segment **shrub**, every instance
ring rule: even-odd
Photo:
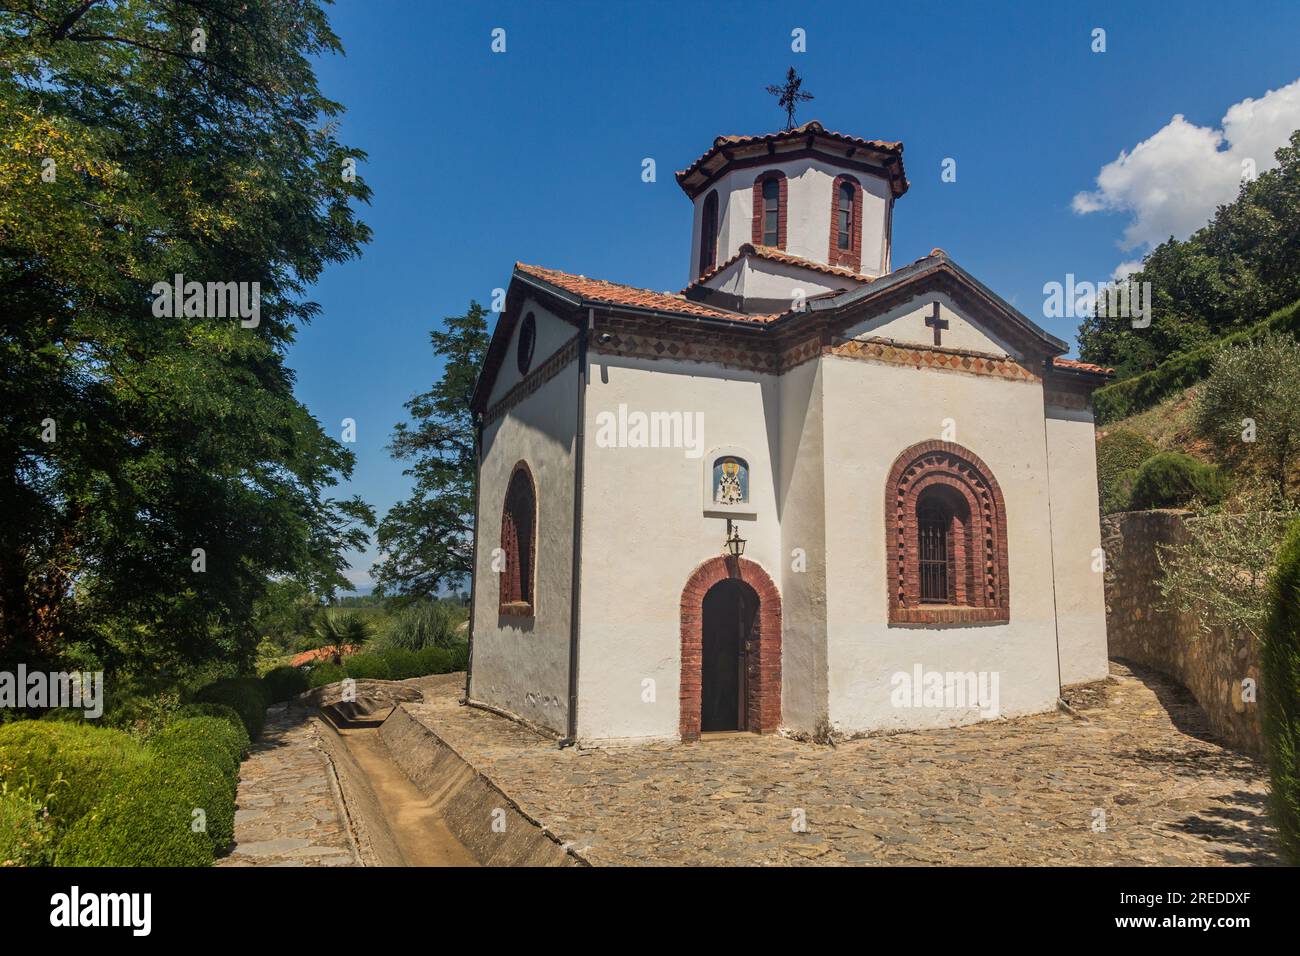
[[[421,670],[420,659],[416,651],[398,648],[382,651],[382,656],[388,666],[389,680],[402,680],[421,676],[425,673]]]
[[[1271,604],[1262,649],[1262,716],[1271,782],[1271,799],[1273,815],[1284,851],[1292,865],[1300,865],[1300,524],[1299,520],[1292,523],[1281,549],[1271,588]]]
[[[343,680],[347,676],[342,666],[329,661],[323,661],[311,665],[308,675],[309,688],[316,688]]]
[[[1108,486],[1100,489],[1100,506],[1103,514],[1112,514],[1133,509],[1133,490],[1137,480],[1139,468],[1131,468],[1120,472]]]
[[[181,706],[174,714],[176,720],[195,717],[215,717],[229,722],[241,733],[247,736],[247,729],[239,714],[232,708],[225,704],[194,703]]]
[[[17,793],[0,792],[0,867],[11,866],[39,866],[48,862],[52,835],[52,827],[44,815],[43,808],[36,802]]]
[[[250,746],[250,739],[242,724],[235,725],[220,717],[208,716],[197,716],[178,720],[150,740],[149,747],[155,754],[188,752],[216,754],[229,770],[232,781],[237,780],[239,764],[247,754]]]
[[[274,668],[263,676],[262,680],[266,687],[270,703],[280,703],[290,700],[309,688],[308,676],[299,668],[286,665]]]
[[[1218,627],[1262,641],[1271,603],[1271,580],[1287,529],[1300,513],[1257,489],[1248,488],[1230,506],[1208,515],[1189,517],[1183,524],[1184,532],[1174,543],[1158,546],[1157,557],[1162,573],[1159,583],[1165,606],[1193,616],[1201,632],[1209,633]]]
[[[1225,495],[1226,484],[1217,467],[1202,462],[1188,455],[1176,452],[1161,452],[1147,460],[1139,469],[1132,488],[1131,507],[1141,509],[1185,506],[1195,500],[1203,504],[1215,504]]]
[[[447,647],[458,641],[457,628],[463,616],[462,611],[447,601],[430,601],[416,604],[402,610],[389,630],[379,642],[385,650],[394,649],[418,651],[430,646]]]
[[[1136,470],[1147,460],[1158,453],[1158,448],[1146,437],[1130,429],[1118,428],[1107,432],[1098,440],[1096,453],[1098,482],[1103,513],[1112,513],[1128,507],[1132,479],[1136,476]]]
[[[9,789],[47,807],[55,825],[70,825],[90,810],[108,788],[112,780],[147,759],[143,749],[134,739],[120,731],[89,724],[24,720],[0,727],[0,777]]]
[[[256,678],[240,677],[221,679],[200,689],[195,695],[195,702],[225,704],[238,713],[248,732],[250,739],[258,739],[265,721],[266,710],[270,703],[268,690],[261,680]]]
[[[141,739],[146,739],[173,720],[180,703],[180,695],[174,690],[152,690],[143,688],[135,681],[128,681],[129,687],[121,689],[111,696],[103,716],[103,725],[126,731]]]
[[[385,680],[390,679],[390,669],[383,655],[376,653],[362,653],[344,659],[343,668],[346,676],[356,679],[370,679]]]
[[[60,842],[54,863],[61,866],[208,866],[214,858],[214,852],[228,844],[233,832],[234,792],[229,780],[212,761],[167,758],[160,754],[117,779],[102,800],[73,826]],[[204,811],[207,832],[195,832],[196,810]]]

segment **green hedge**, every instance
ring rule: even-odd
[[[52,837],[52,825],[45,819],[43,809],[37,802],[15,793],[0,792],[0,866],[38,866],[48,863]]]
[[[286,665],[274,668],[263,676],[262,680],[266,688],[271,703],[279,703],[287,701],[309,689],[308,675],[300,668]]]
[[[465,670],[468,659],[468,646],[463,643],[448,647],[428,647],[414,651],[399,648],[366,652],[346,657],[341,667],[330,662],[322,662],[312,665],[307,678],[312,689],[340,681],[347,677],[358,679],[400,680],[429,675],[451,673]]]
[[[1300,336],[1300,300],[1273,313],[1267,318],[1246,329],[1185,353],[1173,355],[1155,368],[1140,375],[1104,386],[1093,393],[1093,406],[1096,419],[1101,424],[1117,421],[1152,407],[1170,395],[1194,385],[1207,376],[1216,354],[1224,347],[1239,345],[1258,338],[1269,332],[1283,332]]]
[[[315,688],[343,680],[347,675],[342,666],[329,661],[321,661],[311,665],[308,675],[309,687]]]
[[[1130,429],[1118,428],[1106,432],[1098,439],[1096,454],[1098,482],[1102,512],[1106,514],[1126,510],[1129,506],[1133,481],[1140,466],[1159,451],[1156,445],[1144,436]]]
[[[1300,521],[1293,523],[1280,550],[1271,588],[1270,612],[1266,624],[1262,652],[1261,695],[1263,726],[1271,781],[1270,796],[1273,820],[1278,829],[1284,852],[1292,865],[1300,865]]]
[[[247,729],[250,739],[257,740],[264,725],[267,708],[271,702],[267,686],[259,678],[236,677],[221,679],[200,689],[195,695],[195,702],[222,704],[229,706],[237,712]]]
[[[192,703],[178,707],[173,719],[180,719],[196,717],[215,717],[226,721],[234,726],[243,735],[247,737],[247,729],[238,712],[228,705],[207,703]]]
[[[153,759],[117,779],[97,806],[79,820],[60,842],[54,863],[61,866],[207,866],[231,838],[236,797],[231,782],[214,760],[173,759],[164,753],[155,753]],[[206,816],[206,831],[195,831],[195,809],[202,809]]]
[[[156,753],[194,753],[206,759],[216,759],[226,768],[232,781],[237,781],[239,764],[249,752],[250,738],[242,725],[233,725],[227,720],[213,716],[196,716],[177,720],[149,741],[149,747]]]
[[[56,826],[69,826],[88,811],[114,779],[146,760],[147,756],[138,742],[123,732],[86,723],[23,720],[0,727],[0,776],[9,792],[18,792],[35,802],[46,806]]]
[[[1203,504],[1214,504],[1222,500],[1226,491],[1226,482],[1218,468],[1187,455],[1176,452],[1161,452],[1147,460],[1137,471],[1131,490],[1130,505],[1134,510],[1184,506],[1195,500]]]

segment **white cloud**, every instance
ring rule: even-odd
[[[1300,80],[1255,99],[1248,98],[1229,107],[1218,129],[1196,126],[1178,114],[1167,125],[1099,170],[1096,191],[1077,193],[1071,207],[1081,215],[1105,210],[1127,212],[1132,218],[1124,232],[1121,249],[1145,252],[1172,235],[1182,240],[1209,221],[1218,205],[1235,200],[1247,160],[1253,160],[1256,173],[1276,167],[1274,153],[1300,125]],[[1123,263],[1116,272],[1128,269],[1131,263]]]

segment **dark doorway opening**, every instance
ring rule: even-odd
[[[713,586],[704,597],[702,607],[701,732],[735,731],[748,729],[747,708],[750,661],[756,649],[753,645],[759,600],[753,590],[741,581],[725,580]]]

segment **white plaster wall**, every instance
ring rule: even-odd
[[[780,587],[780,548],[773,466],[777,446],[779,385],[774,376],[715,369],[698,363],[625,359],[593,353],[587,398],[578,726],[580,740],[675,738],[679,732],[680,649],[680,597],[689,577],[700,564],[723,553],[726,520],[703,515],[703,458],[687,456],[682,448],[623,448],[598,446],[599,415],[626,403],[629,411],[703,413],[703,454],[720,445],[742,446],[748,453],[756,517],[737,522],[747,542],[746,556],[760,564]],[[643,680],[654,681],[654,702],[643,701]]]
[[[1015,355],[1007,343],[960,313],[946,295],[934,293],[926,295],[923,303],[913,300],[868,321],[856,324],[843,333],[845,338],[879,337],[929,347],[933,347],[933,327],[925,325],[925,319],[932,315],[934,300],[940,304],[940,318],[949,322],[949,327],[941,330],[941,347],[1001,355]]]
[[[520,311],[520,319],[512,333],[505,359],[499,371],[488,400],[489,406],[498,400],[522,379],[517,362],[518,340],[524,317],[530,312],[534,313],[536,325],[536,338],[529,370],[535,369],[557,350],[569,341],[579,331],[576,327],[562,320],[550,311],[538,305],[534,299],[526,298]]]
[[[1015,715],[1052,709],[1058,692],[1046,459],[1042,422],[1043,396],[1040,384],[829,357],[823,360],[826,479],[827,618],[830,716],[838,730],[896,729],[956,725],[981,718],[975,710],[899,708],[891,703],[891,677],[920,663],[926,671],[997,672],[1001,714]],[[886,477],[896,458],[904,449],[927,439],[942,439],[945,417],[956,420],[955,442],[982,458],[999,484],[1006,502],[1009,552],[1010,623],[973,626],[891,626],[888,622],[885,516]]]
[[[759,258],[753,258],[746,268],[744,293],[747,298],[772,299],[793,302],[795,290],[801,290],[805,300],[824,293],[846,289],[860,284],[848,279],[841,279],[802,268]]]
[[[778,498],[782,535],[781,590],[783,618],[782,657],[782,726],[812,734],[827,715],[826,597],[826,524],[825,491],[826,465],[823,442],[821,361],[816,359],[790,370],[780,378],[780,452]]]
[[[1061,675],[1063,685],[1102,679],[1108,674],[1107,645],[1103,575],[1094,565],[1100,545],[1100,530],[1094,423],[1090,410],[1047,406],[1045,423],[1050,472],[1053,557]]]
[[[867,276],[877,276],[886,271],[889,237],[891,192],[888,180],[860,170],[839,167],[818,159],[805,159],[741,168],[728,172],[694,200],[691,252],[689,274],[693,280],[698,276],[699,255],[703,204],[710,191],[718,190],[720,218],[717,263],[723,262],[737,253],[741,245],[752,241],[753,182],[769,170],[780,170],[787,177],[787,253],[825,264],[829,261],[829,234],[834,178],[841,173],[853,175],[862,186],[863,198],[861,221],[862,239],[861,271]]]
[[[577,362],[572,362],[503,417],[484,429],[478,524],[471,697],[560,733],[568,731],[568,679],[572,568],[573,486],[578,386]],[[530,619],[498,615],[500,578],[492,569],[492,551],[500,546],[502,509],[511,472],[520,458],[527,462],[535,480],[538,501],[534,617]],[[539,347],[542,319],[539,311]]]
[[[755,257],[750,257],[732,264],[708,280],[707,287],[749,299],[759,298],[793,302],[795,289],[801,290],[805,300],[830,292],[843,290],[860,284],[848,279],[838,278],[804,268]]]

